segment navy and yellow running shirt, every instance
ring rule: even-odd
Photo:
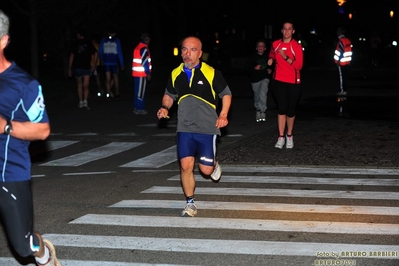
[[[183,63],[171,72],[166,88],[165,93],[173,98],[178,104],[178,115],[177,132],[191,132],[207,134],[216,134],[220,135],[220,130],[214,127],[218,116],[217,111],[217,106],[219,99],[226,95],[231,95],[230,89],[220,71],[216,70],[202,61],[198,66],[190,70],[185,68]]]
[[[10,67],[0,74],[0,115],[6,119],[23,122],[28,121],[35,123],[43,122],[45,123],[49,122],[48,116],[46,112],[41,85],[13,62]],[[5,134],[0,134],[0,159],[1,175],[0,182],[10,182],[28,180],[31,178],[30,172],[31,164],[30,156],[28,150],[30,142],[18,139]]]

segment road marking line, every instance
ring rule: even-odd
[[[87,214],[76,219],[70,222],[70,224],[81,224],[123,226],[148,227],[179,228],[192,228],[215,229],[238,230],[270,231],[283,232],[325,233],[332,234],[351,234],[374,235],[399,235],[398,224],[392,224],[363,223],[357,222],[305,221],[277,220],[247,219],[231,218],[209,218],[195,217],[195,219],[182,219],[182,217],[154,216],[122,215],[113,215]]]
[[[173,146],[168,148],[164,150],[139,159],[120,166],[118,167],[142,167],[155,168],[159,168],[163,166],[171,163],[177,160],[177,154],[176,145]]]
[[[246,175],[240,176],[223,175],[219,182],[228,183],[234,182],[241,183],[262,183],[297,184],[328,185],[348,185],[371,186],[399,186],[399,179],[391,179],[361,178],[357,179],[345,178],[335,178],[337,177],[330,178],[316,177],[276,176],[250,176]],[[196,181],[201,182],[209,182],[209,179],[204,178],[199,175],[195,175]],[[167,180],[174,181],[180,181],[180,175],[175,175]]]
[[[123,133],[109,134],[107,135],[109,136],[137,136],[137,134],[133,132],[127,132]]]
[[[86,132],[84,133],[69,134],[66,136],[95,136],[99,134],[92,132]]]
[[[274,203],[244,202],[240,202],[196,201],[197,206],[201,209],[218,210],[252,211],[284,212],[323,214],[344,214],[367,215],[399,216],[399,207],[369,206],[343,205],[292,204]],[[185,202],[176,200],[123,200],[110,206],[110,208],[160,208],[183,209]]]
[[[76,154],[66,157],[48,162],[40,165],[41,166],[79,166],[89,162],[108,157],[125,151],[134,148],[143,144],[143,142],[112,142],[108,144],[88,151]]]
[[[75,265],[84,266],[182,266],[181,264],[177,265],[178,264],[161,264],[139,263],[131,263],[121,262],[99,261],[92,261],[70,260],[65,260],[59,259],[63,266],[77,266]],[[17,261],[13,258],[1,258],[0,256],[0,265],[15,266],[19,266],[22,264],[17,263]],[[34,265],[36,266],[38,264],[34,264],[30,263],[25,265]]]
[[[115,171],[103,171],[101,172],[87,172],[71,173],[65,173],[62,175],[69,176],[86,175],[95,175],[106,174],[115,173]]]
[[[310,256],[316,258],[317,252],[328,252],[333,251],[338,253],[350,251],[361,251],[366,254],[361,258],[390,259],[399,259],[399,256],[386,257],[378,256],[370,256],[370,252],[399,252],[399,245],[378,245],[334,243],[323,243],[291,242],[239,240],[194,239],[174,238],[129,237],[119,236],[89,235],[63,234],[46,234],[42,237],[48,239],[56,246],[81,247],[112,249],[121,249],[138,250],[155,251],[176,252],[193,253],[197,252],[206,253],[242,254],[255,255],[295,256]]]
[[[399,175],[399,169],[394,168],[390,169],[361,168],[329,167],[299,167],[293,166],[289,167],[269,166],[236,166],[222,165],[223,172],[231,172],[235,173],[240,172],[246,172],[250,173],[259,172],[287,173],[305,173],[328,174],[334,174],[357,175]]]
[[[76,143],[80,141],[46,141],[47,147],[47,151],[50,151],[62,148]]]
[[[371,199],[386,200],[399,200],[399,193],[397,192],[351,191],[323,190],[304,190],[282,189],[277,189],[263,188],[259,189],[255,188],[239,188],[207,187],[208,188],[201,187],[197,187],[195,193],[197,195],[201,194],[210,195],[229,195],[252,196],[275,197],[293,197],[316,198],[325,198],[348,199],[366,199],[373,200]],[[181,187],[155,186],[141,192],[142,193],[150,193],[181,194]]]

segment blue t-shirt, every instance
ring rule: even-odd
[[[25,122],[29,121],[35,123],[41,122],[45,123],[50,122],[45,108],[44,99],[41,85],[27,73],[13,62],[12,65],[0,74],[0,115],[5,119],[14,121]],[[30,170],[31,164],[29,149],[30,141],[22,140],[15,138],[5,134],[0,134],[0,159],[1,175],[0,182],[10,182],[28,180],[31,178]]]
[[[121,45],[120,40],[117,38],[103,38],[100,43],[98,52],[99,54],[100,61],[102,61],[105,66],[116,66],[119,64],[120,66],[124,66],[124,62]]]

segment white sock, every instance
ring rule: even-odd
[[[35,257],[36,262],[40,265],[44,265],[45,264],[49,261],[50,255],[49,249],[45,245],[45,249],[44,256],[41,258]]]

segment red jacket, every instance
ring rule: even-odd
[[[303,65],[303,54],[302,45],[293,39],[289,42],[285,43],[280,39],[273,42],[269,54],[269,58],[273,59],[275,63],[275,70],[273,74],[273,79],[283,82],[295,84],[301,84],[300,71]],[[288,63],[276,50],[283,49],[288,57],[293,60],[292,64]]]
[[[352,58],[352,46],[351,42],[348,38],[344,36],[340,36],[338,43],[337,42],[336,48],[334,54],[334,60],[335,64],[340,64],[338,65],[343,66],[350,65]]]
[[[145,77],[151,73],[152,69],[151,57],[147,44],[140,42],[136,47],[133,52],[132,69],[132,76],[135,77]]]

